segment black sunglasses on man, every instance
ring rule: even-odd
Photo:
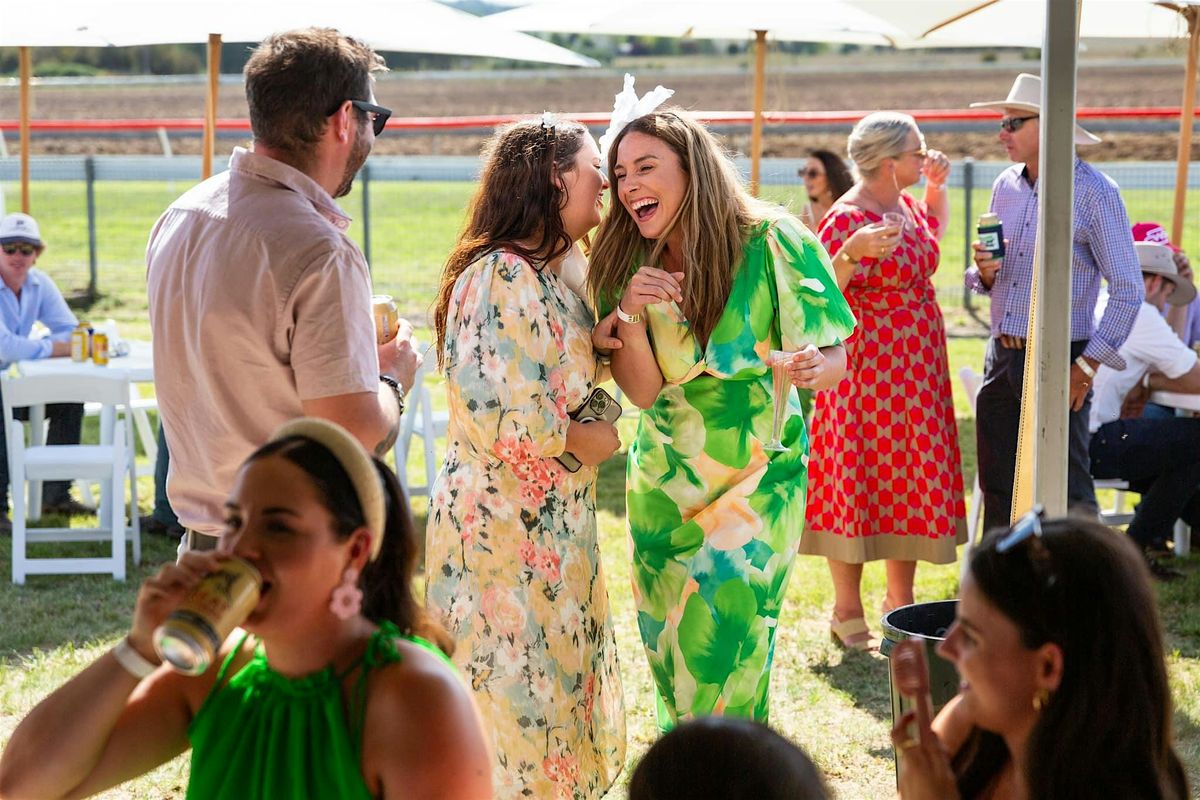
[[[372,121],[374,136],[379,137],[392,113],[390,109],[361,100],[350,99],[349,101],[353,107],[367,114],[368,118]],[[340,103],[327,113],[327,117],[335,113],[342,104]]]

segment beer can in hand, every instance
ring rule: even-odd
[[[988,252],[992,258],[999,259],[1005,257],[1005,249],[1002,223],[997,214],[991,212],[987,212],[980,215],[977,227],[978,240],[984,250]]]
[[[171,614],[154,632],[154,646],[161,659],[178,671],[190,675],[200,675],[210,666],[225,639],[248,617],[259,601],[262,581],[261,575],[253,565],[241,558],[232,558],[222,562],[219,569],[205,577],[181,607]]]
[[[371,298],[378,345],[382,345],[392,340],[396,335],[399,321],[398,308],[391,295],[375,295]]]

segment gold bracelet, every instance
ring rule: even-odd
[[[847,248],[842,248],[844,249],[840,250],[838,256],[842,258],[847,262],[852,265],[856,266],[860,265],[861,261],[852,258],[849,254]]]

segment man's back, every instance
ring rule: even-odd
[[[370,309],[370,277],[360,251],[341,232],[350,222],[315,182],[283,163],[239,149],[234,155],[229,173],[210,179],[183,196],[166,211],[151,234],[147,255],[151,324],[154,336],[156,387],[172,460],[168,488],[172,503],[183,525],[214,535],[220,531],[223,504],[239,463],[284,421],[303,415],[302,400],[378,389],[378,369]]]

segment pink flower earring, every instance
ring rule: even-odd
[[[361,610],[363,594],[357,585],[359,571],[353,567],[348,567],[343,574],[342,582],[333,591],[330,604],[330,611],[341,620],[347,620],[358,614]]]

